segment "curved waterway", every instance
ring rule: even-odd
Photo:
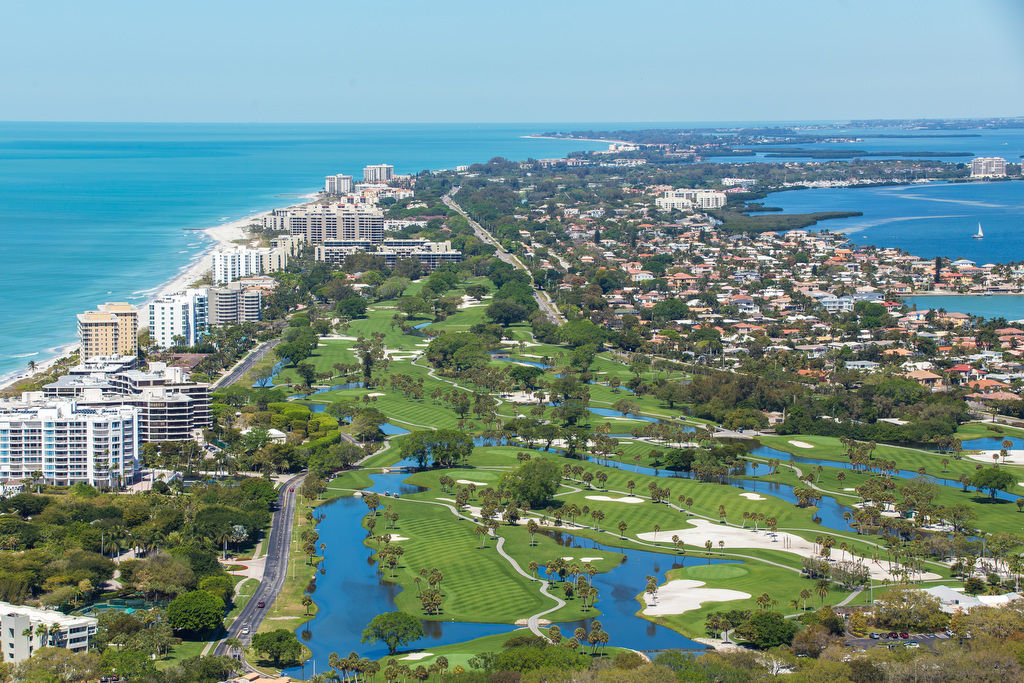
[[[326,518],[318,526],[321,542],[326,543],[326,559],[320,564],[327,572],[317,578],[318,589],[313,596],[319,609],[315,618],[297,630],[297,634],[314,655],[305,665],[305,675],[327,670],[329,653],[335,652],[344,657],[353,651],[375,660],[387,656],[387,648],[381,645],[369,646],[360,642],[362,632],[373,615],[395,610],[394,600],[402,588],[386,581],[372,557],[374,550],[362,544],[367,535],[360,522],[368,510],[359,496],[328,500],[317,509]],[[644,590],[647,574],[653,574],[663,583],[667,570],[687,566],[708,564],[705,558],[662,555],[651,552],[608,547],[564,532],[556,532],[553,537],[567,550],[587,550],[580,556],[593,556],[601,552],[625,555],[626,560],[610,572],[594,576],[594,585],[600,590],[597,608],[603,629],[610,634],[612,645],[644,650],[675,648],[703,650],[703,646],[667,628],[653,624],[633,614],[640,608],[635,597]],[[425,637],[411,647],[424,650],[515,630],[515,626],[506,624],[441,621],[422,621]],[[423,491],[420,487],[402,484],[407,474],[371,474],[372,485],[366,491],[399,493],[403,495]],[[579,625],[589,630],[591,619],[578,622],[567,622],[558,624],[567,639]],[[295,677],[303,675],[303,667],[293,667],[283,673]],[[414,465],[402,460],[397,466]]]

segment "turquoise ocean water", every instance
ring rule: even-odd
[[[549,130],[588,128],[595,124],[381,125],[263,125],[0,123],[0,240],[4,254],[0,282],[0,377],[26,369],[29,360],[45,360],[76,339],[75,314],[109,300],[141,303],[210,246],[199,229],[299,201],[299,195],[320,190],[326,174],[348,173],[360,178],[365,164],[391,163],[398,174],[453,167],[501,156],[512,159],[559,157],[573,150],[605,148],[605,143],[528,139],[522,136]]]

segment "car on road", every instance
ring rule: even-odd
[[[257,608],[264,608],[265,606],[265,601],[263,600],[259,600],[256,605]]]
[[[895,632],[890,632],[887,637],[891,639],[897,639],[899,638],[899,634]]]
[[[242,635],[247,635],[250,633],[250,629],[247,625],[242,627],[241,632]]]
[[[909,641],[903,645],[905,646],[903,647],[910,648],[918,648],[920,644],[916,641]]]
[[[873,639],[880,639],[880,635],[876,632],[872,632],[871,634],[870,632],[870,638]]]
[[[905,640],[906,639],[910,636],[909,635],[907,632],[901,632],[899,635],[900,638]]]
[[[294,492],[294,487],[290,487],[289,492]]]

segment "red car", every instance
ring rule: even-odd
[[[289,490],[289,492],[294,492],[294,487],[291,487]]]
[[[265,602],[262,600],[261,600],[257,602],[257,608],[264,608],[265,606]]]

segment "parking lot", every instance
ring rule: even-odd
[[[917,634],[909,633],[908,638],[904,639],[900,637],[893,639],[888,637],[887,633],[879,632],[880,637],[879,639],[847,637],[844,644],[850,647],[867,649],[874,647],[904,647],[907,643],[914,642],[918,643],[920,648],[932,648],[936,640],[946,640],[950,638],[944,634]]]

